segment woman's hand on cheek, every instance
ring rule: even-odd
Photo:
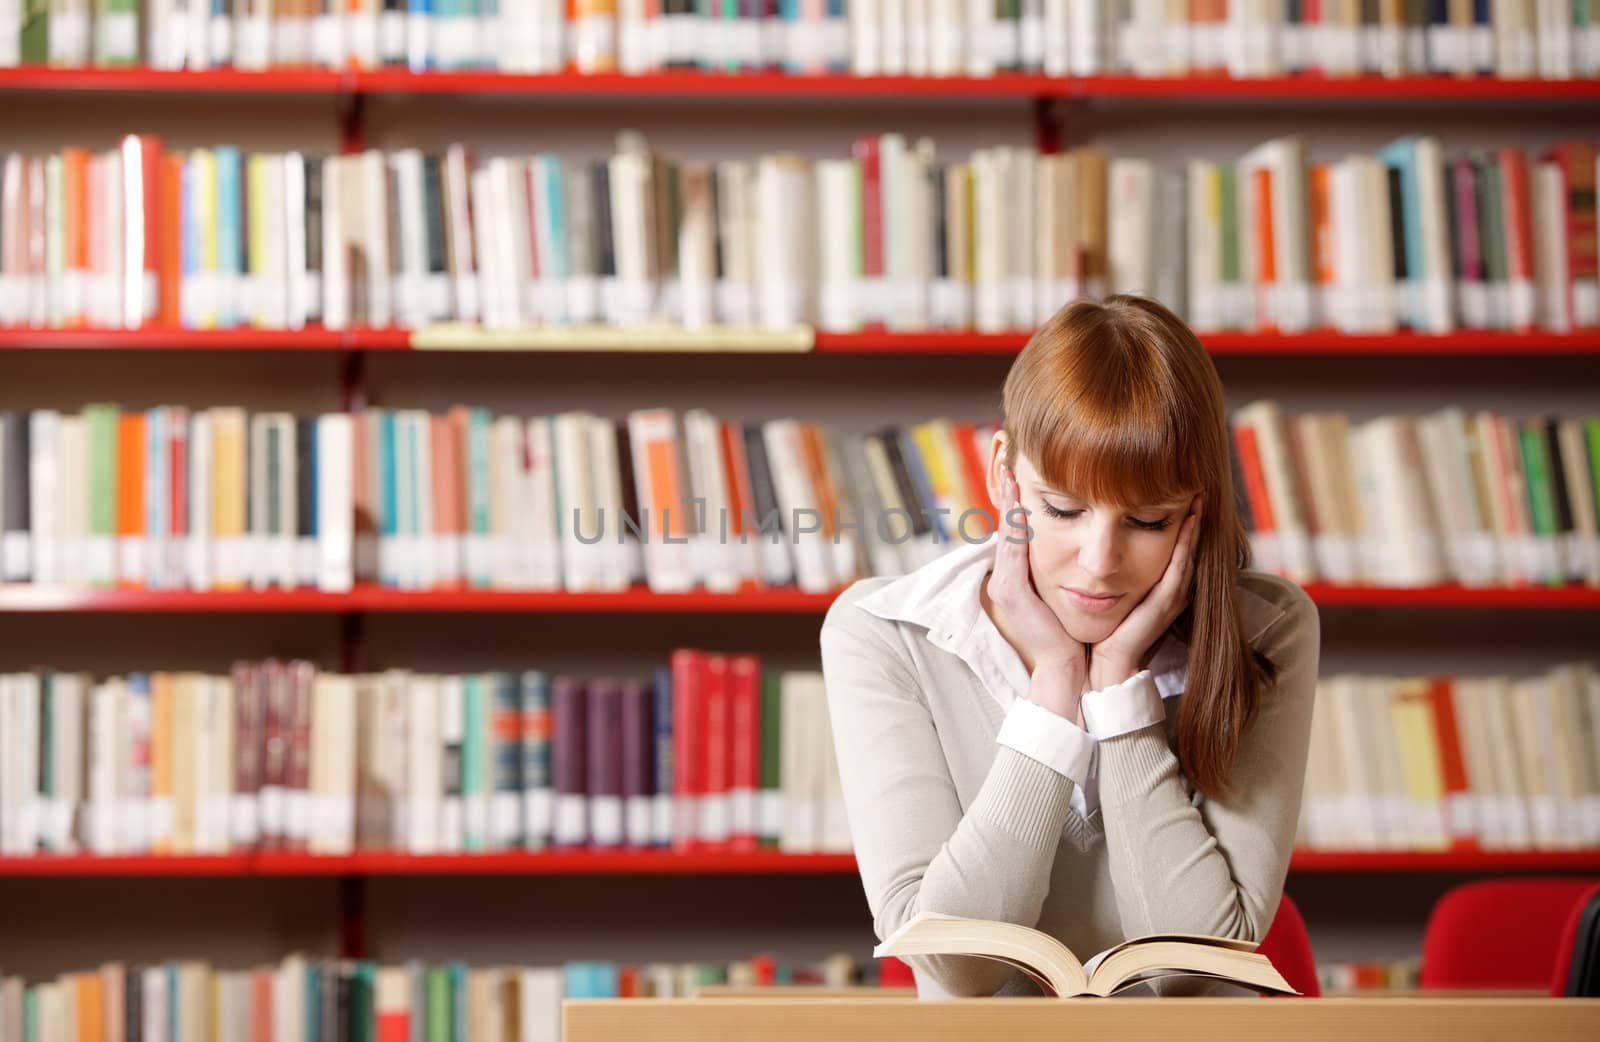
[[[1201,502],[1197,498],[1179,533],[1166,569],[1161,578],[1110,635],[1093,646],[1090,657],[1090,689],[1098,690],[1120,683],[1137,673],[1144,656],[1191,601],[1195,549],[1198,538]]]
[[[1067,633],[1055,615],[1039,596],[1032,582],[1029,561],[1029,529],[1014,476],[1006,471],[1003,480],[1001,512],[1001,531],[994,568],[988,580],[988,595],[1004,616],[1008,638],[1021,645],[1017,649],[1032,671],[1041,668],[1075,670],[1081,682],[1086,670],[1084,647]]]

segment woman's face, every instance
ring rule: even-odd
[[[1026,511],[1033,534],[1029,549],[1029,561],[1034,587],[1074,640],[1091,645],[1106,639],[1161,578],[1171,557],[1181,525],[1190,508],[1192,496],[1169,502],[1145,504],[1125,510],[1086,501],[1068,490],[1049,487],[1029,459],[1018,453],[1015,470],[1021,504]],[[1003,442],[999,440],[999,459],[1003,461]],[[997,488],[990,493],[1000,502]]]

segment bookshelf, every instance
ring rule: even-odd
[[[304,589],[173,591],[134,589],[88,589],[27,584],[0,585],[0,613],[75,612],[113,614],[213,612],[252,613],[547,613],[823,615],[833,601],[834,593],[810,593],[792,588],[755,588],[733,593],[708,592],[658,593],[641,586],[616,592],[584,592],[451,589],[413,591],[363,583],[346,593]],[[1320,606],[1344,608],[1382,608],[1387,607],[1558,610],[1600,610],[1600,589],[1583,586],[1483,588],[1443,585],[1408,589],[1311,583],[1304,587]]]
[[[1309,74],[1248,78],[1222,76],[1154,77],[1115,75],[1069,77],[1003,73],[990,77],[855,76],[842,74],[736,73],[677,71],[631,75],[605,73],[518,74],[489,71],[416,72],[388,69],[338,71],[312,68],[253,71],[232,69],[176,70],[23,66],[0,69],[0,92],[181,94],[209,93],[299,95],[415,95],[649,98],[671,97],[730,101],[757,98],[835,99],[840,98],[899,99],[915,98],[1122,99],[1308,100],[1379,104],[1402,102],[1509,102],[1521,104],[1578,103],[1600,100],[1600,80],[1499,79],[1485,76],[1461,78],[1437,75],[1331,77]]]
[[[882,129],[903,112],[919,131],[932,124],[957,152],[989,131],[968,126],[974,100],[1008,142],[1047,141],[1059,132],[1129,152],[1161,152],[1128,143],[1158,138],[1165,127],[1113,124],[1123,109],[1185,119],[1191,136],[1204,131],[1208,114],[1225,113],[1232,136],[1267,137],[1314,115],[1338,142],[1386,140],[1400,109],[1414,126],[1459,129],[1466,114],[1489,142],[1502,132],[1549,139],[1551,126],[1583,134],[1600,99],[1600,81],[1287,76],[1262,79],[996,76],[982,79],[669,73],[640,76],[301,70],[261,72],[19,68],[0,70],[0,94],[48,97],[49,116],[116,98],[129,128],[146,113],[181,146],[237,137],[215,113],[240,100],[267,114],[280,105],[299,116],[317,104],[327,124],[271,127],[269,147],[293,147],[300,134],[347,150],[446,141],[459,115],[462,140],[488,136],[491,148],[528,147],[530,112],[552,120],[557,141],[587,148],[597,136],[575,120],[626,112],[633,125],[685,124],[694,130],[675,150],[743,153],[780,145],[791,131],[763,113],[810,118],[792,133],[814,149],[827,113]],[[67,894],[86,879],[270,880],[307,891],[332,878],[360,911],[363,887],[393,887],[420,900],[470,901],[478,880],[507,889],[520,877],[540,877],[533,887],[580,885],[585,896],[608,895],[636,876],[717,899],[727,892],[748,903],[796,884],[828,886],[830,921],[859,929],[864,912],[850,857],[566,851],[533,854],[418,857],[366,852],[341,859],[280,853],[171,858],[0,858],[0,876]],[[613,594],[394,590],[361,585],[346,595],[304,591],[173,592],[0,587],[0,613],[81,614],[84,626],[130,627],[166,641],[170,616],[220,613],[246,621],[259,614],[269,642],[276,616],[369,615],[467,616],[463,621],[441,620],[430,637],[445,645],[477,615],[550,616],[616,617],[623,639],[649,641],[653,616],[692,615],[686,626],[716,627],[732,616],[748,626],[803,633],[814,626],[833,596],[785,590],[658,595],[639,589]],[[423,352],[404,329],[315,330],[0,330],[7,365],[32,366],[32,356],[61,352],[189,352],[216,380],[236,352],[374,356],[346,373],[339,390],[346,400],[368,396],[368,369]],[[1600,355],[1600,331],[1563,334],[1462,331],[1448,336],[1226,333],[1203,336],[1208,349],[1239,367],[1290,361],[1313,368],[1388,359],[1529,362],[1527,382],[1536,383],[1558,361]],[[1600,852],[1297,852],[1290,871],[1331,893],[1366,890],[1372,878],[1508,872],[1600,873]],[[1477,610],[1479,627],[1502,612],[1591,612],[1600,607],[1600,591],[1576,587],[1378,589],[1317,584],[1307,589],[1332,612],[1359,617],[1366,609]],[[1025,343],[1025,334],[869,332],[813,334],[808,352],[888,365],[935,355],[1002,363]],[[519,348],[505,345],[433,365],[454,367],[455,384],[494,389]],[[1328,958],[1360,948],[1371,920],[1348,927],[1312,922],[1337,937]],[[784,389],[760,386],[759,369],[740,368],[762,412],[788,407]],[[609,365],[573,348],[558,364],[569,382],[582,382],[584,367]],[[792,925],[774,914],[755,928],[779,944]],[[1378,945],[1410,950],[1410,927],[1386,930]],[[489,918],[483,913],[452,934],[462,944]],[[105,398],[118,391],[90,378],[84,395]],[[339,638],[346,654],[364,638],[358,625]],[[571,912],[560,924],[573,937],[588,928]],[[340,920],[340,948],[354,953],[348,918]],[[827,148],[849,140],[850,130],[828,128]],[[1469,363],[1442,375],[1455,382],[1473,379]],[[1591,378],[1562,392],[1593,394]],[[1370,117],[1383,129],[1349,129]],[[729,111],[730,130],[710,126]],[[475,880],[470,887],[450,888],[455,877]],[[1397,915],[1421,916],[1415,901]],[[944,104],[960,110],[939,124]]]
[[[1331,331],[1284,334],[1219,332],[1201,335],[1208,350],[1215,356],[1319,357],[1359,355],[1408,357],[1469,356],[1517,358],[1600,355],[1600,332],[1508,332],[1468,330],[1442,336],[1404,332],[1382,335],[1343,334]],[[64,329],[0,328],[0,350],[41,350],[340,351],[346,352],[442,350],[427,345],[431,332],[400,329],[331,330],[315,325],[301,330],[243,329]],[[889,355],[1010,356],[1026,344],[1027,333],[901,332],[878,329],[852,333],[805,330],[792,334],[808,341],[799,352],[842,356]],[[533,337],[521,344],[514,332],[465,340],[451,351],[504,353],[526,351],[586,353],[584,346],[544,347]],[[772,348],[731,345],[715,353],[768,354]],[[640,353],[675,350],[672,346],[653,347],[642,334],[640,346],[627,348]]]
[[[150,856],[47,856],[0,858],[0,877],[74,877],[93,878],[191,876],[224,878],[275,877],[487,876],[721,876],[725,877],[855,875],[854,856],[834,854],[785,854],[774,851],[741,853],[565,849],[545,852],[419,855],[368,850],[349,855],[280,853]],[[1436,852],[1296,851],[1289,867],[1292,874],[1340,874],[1447,873],[1452,874],[1554,872],[1590,873],[1600,870],[1600,851],[1499,851],[1462,849]]]

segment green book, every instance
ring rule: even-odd
[[[49,62],[49,40],[50,0],[23,0],[20,33],[20,56],[23,63],[43,65]]]
[[[1600,417],[1589,417],[1583,421],[1583,426],[1591,475],[1590,494],[1595,498],[1597,513],[1600,513]]]
[[[139,57],[139,0],[98,0],[94,27],[94,59],[97,66],[126,67],[137,64]]]
[[[758,833],[760,846],[774,848],[778,845],[782,816],[781,764],[782,706],[780,673],[768,671],[762,673],[759,715],[759,768]]]
[[[1221,281],[1225,300],[1240,285],[1241,274],[1240,237],[1236,170],[1233,164],[1223,162],[1216,164],[1220,194]],[[1238,317],[1231,307],[1223,307],[1220,315],[1224,328],[1234,325]]]
[[[120,411],[116,404],[87,405],[83,411],[88,461],[89,482],[87,512],[87,534],[89,538],[89,578],[92,583],[103,586],[115,583],[115,548],[118,494],[118,435]]]
[[[1557,528],[1555,503],[1542,425],[1537,421],[1525,421],[1517,425],[1524,468],[1527,478],[1527,489],[1533,533],[1539,539],[1541,547],[1554,540]],[[1561,576],[1558,568],[1554,568],[1545,575],[1546,582],[1560,584]]]
[[[487,409],[476,408],[469,411],[467,437],[468,448],[467,491],[468,506],[467,557],[469,585],[482,588],[490,585],[492,578],[488,549],[490,501],[489,491],[490,417]]]
[[[483,783],[485,758],[484,741],[486,726],[486,713],[482,677],[476,674],[469,674],[462,677],[465,719],[461,761],[461,788],[464,816],[464,848],[470,851],[484,850],[487,819],[487,797]]]
[[[425,1042],[452,1042],[451,981],[449,971],[443,967],[432,967],[427,970],[426,979]],[[413,1015],[419,1015],[419,1011],[413,1011]]]

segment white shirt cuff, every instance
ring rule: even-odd
[[[1081,787],[1087,777],[1094,748],[1094,741],[1089,734],[1065,718],[1023,698],[1017,698],[1007,712],[996,741],[1054,770]]]
[[[1165,710],[1161,696],[1150,670],[1144,669],[1123,682],[1083,695],[1082,710],[1088,733],[1096,741],[1116,737],[1165,720]]]

